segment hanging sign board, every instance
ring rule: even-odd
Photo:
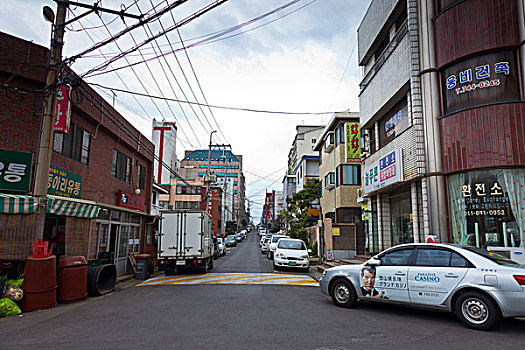
[[[69,132],[70,122],[70,102],[71,86],[60,86],[57,93],[55,112],[54,133],[60,133],[64,134]]]

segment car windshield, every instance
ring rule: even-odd
[[[299,250],[306,250],[304,243],[301,241],[296,241],[286,240],[282,239],[284,240],[280,240],[278,244],[278,248],[284,249]]]
[[[472,252],[482,256],[485,258],[490,260],[500,265],[519,265],[518,263],[497,253],[493,252],[490,252],[484,249],[471,246],[462,246],[461,248]]]
[[[267,244],[268,243],[270,239],[268,238],[264,240],[264,243]]]
[[[272,243],[277,243],[279,239],[284,238],[280,236],[276,236],[278,237],[273,237],[272,239]]]
[[[231,236],[230,236],[226,238],[226,242],[232,241],[234,238]]]

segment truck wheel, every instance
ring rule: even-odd
[[[214,263],[212,259],[210,259],[210,263],[208,267],[209,270],[213,270],[214,266]]]
[[[166,276],[170,276],[173,275],[173,268],[170,266],[166,266],[165,268],[165,272],[164,270]]]

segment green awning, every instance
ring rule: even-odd
[[[31,196],[26,195],[22,195],[0,194],[0,213],[9,214],[26,214],[39,213],[39,199]]]
[[[100,206],[91,203],[87,201],[71,199],[67,198],[57,198],[56,196],[52,196],[48,195],[47,209],[45,213],[66,216],[78,217],[87,218],[96,218],[100,209]]]

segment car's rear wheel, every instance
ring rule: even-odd
[[[355,290],[351,283],[348,280],[340,278],[333,282],[331,288],[331,292],[330,294],[335,305],[340,307],[349,308],[353,307],[357,301],[357,295]]]
[[[461,322],[470,328],[478,330],[487,330],[491,328],[499,321],[500,315],[498,307],[492,299],[482,293],[471,291],[473,292],[466,292],[460,295],[457,299],[454,306],[455,312]]]

